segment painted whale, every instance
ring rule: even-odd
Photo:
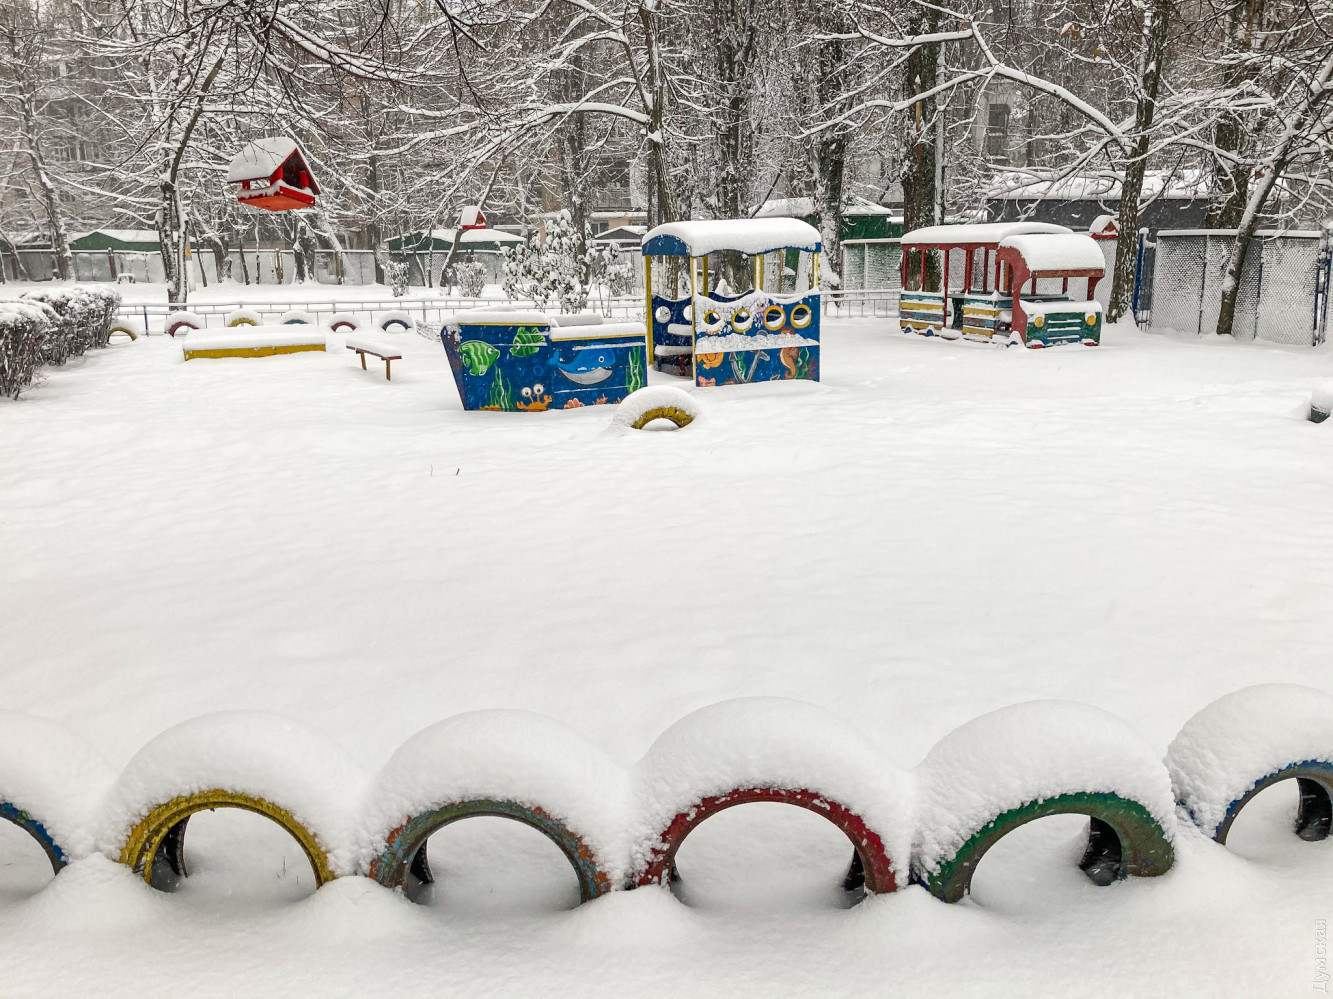
[[[605,347],[575,348],[572,359],[566,359],[558,353],[554,359],[554,364],[565,377],[577,384],[586,386],[598,384],[611,376],[616,357],[615,350]]]

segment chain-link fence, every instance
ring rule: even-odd
[[[1308,345],[1322,342],[1327,323],[1327,278],[1330,259],[1327,234],[1314,231],[1260,231],[1252,244],[1240,279],[1232,335],[1238,339],[1262,339],[1277,343]],[[1235,230],[1162,230],[1154,240],[1145,240],[1141,255],[1139,292],[1136,313],[1141,322],[1155,330],[1200,334],[1214,331],[1219,317],[1226,267],[1235,242]]]

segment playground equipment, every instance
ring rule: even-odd
[[[326,335],[316,327],[306,324],[292,323],[274,326],[253,326],[246,324],[210,335],[190,335],[182,344],[183,359],[187,361],[198,358],[259,357],[298,352],[326,350]]]
[[[1095,287],[1105,272],[1105,256],[1092,237],[1055,224],[1024,222],[930,226],[902,236],[902,287],[899,317],[900,329],[930,335],[981,340],[1005,339],[1035,348],[1071,343],[1099,345],[1103,308],[1095,299]],[[929,281],[928,252],[942,253],[940,291],[925,290]],[[1086,278],[1086,299],[1070,299],[1070,278]],[[957,253],[962,255],[961,289],[952,286],[951,265]]]
[[[427,855],[429,836],[450,823],[473,816],[502,816],[536,828],[560,848],[576,874],[584,902],[623,888],[672,883],[678,849],[693,829],[721,810],[750,802],[786,803],[822,815],[847,836],[855,854],[843,888],[889,894],[914,879],[946,903],[964,898],[978,864],[993,844],[1025,822],[1058,813],[1088,816],[1087,846],[1079,865],[1098,886],[1131,876],[1157,876],[1172,867],[1178,813],[1223,845],[1235,818],[1256,794],[1282,780],[1296,780],[1301,796],[1293,832],[1306,842],[1327,839],[1333,826],[1333,696],[1311,688],[1277,684],[1244,688],[1210,704],[1185,723],[1163,759],[1128,724],[1099,709],[1071,702],[1037,701],[1002,708],[966,723],[939,740],[911,774],[900,770],[845,720],[811,705],[779,698],[743,698],[703,707],[670,726],[632,768],[613,761],[583,736],[552,719],[524,712],[479,711],[448,718],[408,738],[376,776],[365,775],[338,745],[290,719],[261,712],[221,712],[187,721],[151,740],[117,776],[93,749],[53,722],[0,711],[0,817],[23,829],[42,847],[54,872],[95,852],[118,859],[158,889],[171,890],[186,876],[185,833],[192,814],[224,806],[263,815],[287,831],[303,849],[318,887],[334,878],[363,873],[418,900],[433,879]]]
[[[642,388],[626,397],[619,405],[613,421],[616,426],[640,431],[655,420],[669,421],[678,429],[686,427],[701,415],[701,408],[697,399],[689,393],[672,386],[659,385]]]
[[[814,227],[799,219],[763,219],[675,222],[657,226],[643,237],[649,356],[656,369],[691,378],[701,387],[762,381],[819,378],[820,295],[818,291],[820,238]],[[660,260],[655,288],[653,259]]]
[[[227,182],[241,184],[236,199],[241,203],[273,212],[305,208],[313,205],[320,190],[297,142],[289,137],[274,137],[255,140],[246,144],[231,161],[228,168]]]
[[[638,323],[603,324],[599,315],[560,316],[534,311],[479,309],[458,312],[444,321],[441,338],[465,410],[538,411],[617,403],[644,385],[646,373],[644,326]]]

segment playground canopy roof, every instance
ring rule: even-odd
[[[901,240],[901,246],[924,245],[943,247],[962,246],[995,245],[1012,236],[1039,234],[1071,234],[1072,230],[1065,226],[1049,223],[1027,222],[996,222],[930,226],[905,233]]]
[[[1105,258],[1099,245],[1089,235],[1074,233],[1009,236],[1000,242],[999,248],[1016,250],[1031,272],[1073,271],[1094,270],[1105,273]]]
[[[730,220],[700,220],[668,223],[655,227],[644,236],[642,250],[643,256],[676,256],[697,257],[720,251],[737,251],[751,256],[776,250],[789,249],[817,252],[821,249],[820,233],[806,221],[789,218]]]

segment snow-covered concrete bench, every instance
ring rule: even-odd
[[[259,357],[306,351],[325,351],[327,335],[307,325],[291,324],[278,326],[244,326],[232,327],[223,332],[201,336],[192,333],[182,345],[183,359],[234,357]]]
[[[402,356],[396,347],[376,339],[357,336],[348,336],[345,340],[347,349],[355,351],[359,356],[363,370],[366,370],[366,355],[370,354],[384,361],[386,380],[391,380],[391,361],[396,360],[401,360]]]

